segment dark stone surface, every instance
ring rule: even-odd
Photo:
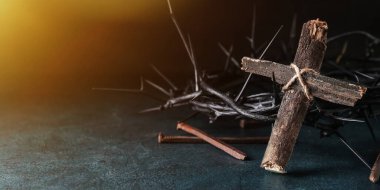
[[[109,94],[94,92],[85,92],[80,96],[64,96],[52,98],[39,98],[20,100],[1,100],[2,108],[0,114],[0,189],[153,189],[297,189],[379,189],[379,185],[370,183],[368,179],[369,170],[356,158],[335,137],[319,139],[319,131],[307,127],[303,127],[286,175],[273,174],[265,171],[259,167],[266,145],[235,145],[250,156],[250,161],[239,161],[206,144],[158,144],[156,134],[161,131],[167,134],[184,134],[175,130],[176,121],[187,116],[189,111],[184,110],[138,115],[133,112],[158,103],[142,97],[119,94]],[[345,126],[342,132],[358,150],[370,164],[375,160],[378,150],[373,142],[365,125]],[[240,129],[237,122],[222,121],[209,125],[205,117],[201,116],[189,123],[215,135],[251,136],[269,132],[262,129]],[[378,127],[375,132],[379,134]]]

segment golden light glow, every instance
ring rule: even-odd
[[[86,59],[93,54],[101,52],[112,45],[108,41],[114,34],[107,27],[115,23],[119,25],[131,23],[135,23],[135,26],[144,22],[148,22],[155,19],[159,8],[167,9],[166,5],[166,1],[157,0],[0,0],[0,80],[1,90],[8,86],[26,84],[34,79],[43,83],[48,83],[42,78],[64,73],[78,72],[77,68],[82,67],[81,63],[91,61]]]

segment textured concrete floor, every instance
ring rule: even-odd
[[[265,149],[265,145],[235,145],[251,157],[250,161],[239,161],[206,144],[188,145],[158,144],[156,136],[159,131],[169,134],[184,134],[174,129],[176,121],[186,116],[189,111],[172,111],[155,114],[137,115],[134,111],[156,103],[145,98],[121,94],[111,94],[91,92],[81,92],[81,96],[70,95],[51,98],[29,98],[2,100],[2,107],[0,111],[0,189],[200,189],[345,189],[379,189],[379,185],[371,184],[368,179],[369,171],[335,138],[319,139],[319,132],[314,129],[304,127],[302,131],[286,175],[280,175],[266,172],[258,167]],[[378,150],[370,138],[368,131],[363,124],[354,126],[347,126],[343,132],[371,164],[374,160]],[[199,117],[191,123],[215,135],[251,135],[258,134],[257,130],[250,128],[242,130],[233,122],[219,122],[210,126],[204,117]],[[380,136],[379,129],[375,131]]]

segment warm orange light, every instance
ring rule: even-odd
[[[77,72],[82,72],[90,67],[94,67],[102,61],[105,65],[111,55],[107,56],[107,51],[114,46],[120,46],[120,44],[112,44],[118,41],[115,36],[117,32],[117,27],[128,25],[128,23],[134,23],[133,26],[137,28],[139,24],[155,19],[157,15],[157,7],[167,10],[166,0],[43,0],[0,0],[0,89],[6,89],[7,86],[22,85],[29,86],[34,84],[30,81],[35,81],[45,84],[54,81],[50,76],[63,77],[60,74],[66,75]],[[100,54],[104,60],[94,59]],[[124,47],[118,47],[125,52],[129,51]]]

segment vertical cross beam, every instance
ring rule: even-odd
[[[280,107],[277,116],[266,151],[265,152],[261,166],[267,170],[278,173],[286,173],[285,167],[290,158],[299,133],[301,127],[309,107],[311,101],[305,96],[304,91],[294,88],[290,88],[285,93]],[[327,32],[327,23],[317,19],[306,22],[303,26],[294,62],[300,69],[305,68],[309,68],[319,72],[324,56],[326,48]]]

